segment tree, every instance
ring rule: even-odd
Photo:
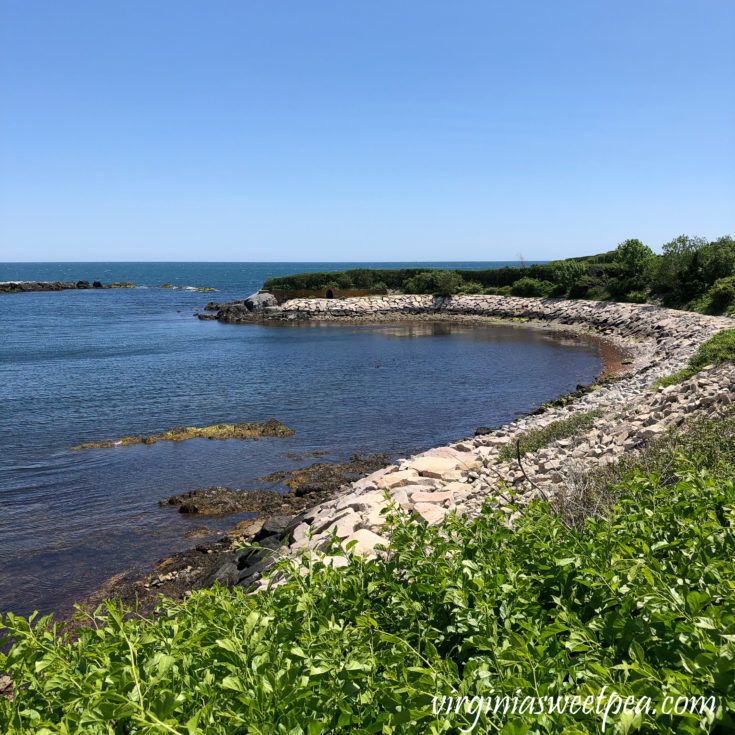
[[[618,245],[614,257],[614,262],[617,263],[622,272],[628,277],[642,272],[648,260],[654,255],[652,250],[638,239],[628,239]]]
[[[552,281],[563,288],[565,294],[571,290],[585,274],[587,270],[586,266],[582,263],[577,261],[568,260],[564,261],[560,261],[551,264],[552,268]]]

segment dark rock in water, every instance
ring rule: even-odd
[[[95,280],[92,285],[94,289],[95,288],[103,288],[103,286],[101,282],[97,280]]]
[[[244,490],[232,490],[226,487],[218,486],[194,490],[158,502],[162,506],[177,506],[181,514],[224,515],[245,512],[257,513],[270,512],[281,507],[282,497],[278,492],[263,490],[252,491]]]
[[[234,302],[225,304],[217,313],[216,317],[219,321],[235,323],[241,321],[253,320],[253,314],[244,304],[244,302]]]
[[[339,463],[315,463],[307,467],[291,471],[283,471],[274,473],[258,479],[267,482],[280,482],[290,488],[293,495],[297,497],[314,494],[319,495],[337,490],[343,485],[353,481],[366,474],[382,468],[390,462],[391,456],[387,454],[359,455],[355,454],[346,461]]]
[[[45,291],[56,291],[76,289],[77,285],[73,282],[61,281],[44,282],[30,281],[17,281],[13,282],[0,282],[0,293],[19,293]]]
[[[223,308],[223,304],[217,303],[219,302],[210,301],[204,308],[205,311],[218,311]]]
[[[272,294],[264,292],[257,292],[246,298],[244,304],[248,311],[263,311],[269,307],[275,307],[279,304],[276,299]]]
[[[494,430],[488,427],[478,427],[475,432],[475,436],[481,436],[491,434]]]
[[[195,313],[194,315],[200,320],[216,320],[216,315],[211,314],[207,314]]]
[[[79,289],[88,289],[92,288],[92,286],[88,281],[84,280],[81,280],[76,283],[76,288]]]

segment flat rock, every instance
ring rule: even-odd
[[[404,470],[388,474],[379,479],[379,485],[388,489],[390,489],[408,484],[410,480],[415,480],[418,476],[416,470]]]
[[[456,459],[444,457],[421,457],[411,461],[411,466],[414,471],[425,477],[441,479],[444,474],[459,469],[462,463]]]
[[[447,514],[447,511],[439,505],[432,503],[420,502],[415,504],[414,511],[420,515],[429,525],[437,524],[442,521]]]
[[[371,531],[366,529],[360,529],[345,539],[343,543],[345,547],[353,541],[357,542],[352,549],[354,554],[365,555],[373,553],[376,545],[381,544],[388,547],[388,540]]]

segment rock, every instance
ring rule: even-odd
[[[84,280],[81,280],[76,283],[76,288],[79,289],[88,289],[92,288],[92,286],[88,281]]]
[[[336,533],[338,538],[343,539],[354,533],[357,528],[361,525],[362,518],[358,513],[351,512],[339,518],[332,526],[327,528],[327,533]]]
[[[195,527],[188,530],[184,533],[184,538],[191,539],[199,539],[208,537],[211,533],[208,527],[201,525]]]
[[[413,470],[423,476],[428,477],[441,479],[443,474],[459,469],[461,463],[454,459],[439,457],[422,457],[412,461],[410,465]]]
[[[415,503],[436,503],[440,504],[453,499],[453,494],[451,491],[439,492],[423,492],[419,491],[411,494],[411,500]]]
[[[250,546],[236,554],[236,562],[237,569],[241,571],[253,567],[268,558],[272,554],[272,550],[268,548]]]
[[[103,286],[101,282],[97,280],[95,280],[92,285],[94,289],[95,288],[103,288]]]
[[[391,489],[403,486],[408,484],[410,480],[418,479],[418,473],[412,469],[410,470],[405,470],[392,473],[386,475],[380,479],[379,483],[382,488]]]
[[[238,573],[236,579],[232,584],[248,589],[262,578],[263,574],[272,568],[275,562],[272,555],[259,561],[253,565],[247,567]]]
[[[269,293],[259,291],[246,298],[244,302],[246,309],[250,312],[258,312],[263,311],[268,307],[276,307],[278,304],[276,297]]]
[[[160,501],[158,505],[178,507],[180,514],[198,514],[212,516],[233,514],[242,512],[259,513],[273,512],[283,503],[283,496],[276,492],[261,490],[254,491],[242,490],[232,490],[226,487],[218,486],[214,486],[207,488],[197,489]]]
[[[387,547],[388,541],[375,533],[366,529],[360,529],[345,539],[343,546],[347,549],[350,543],[357,542],[352,548],[352,553],[359,555],[369,555],[373,553],[377,545],[381,544]]]
[[[487,435],[493,433],[494,430],[492,428],[482,426],[484,427],[478,427],[475,431],[475,436],[482,436]]]
[[[224,586],[232,586],[237,582],[240,575],[234,555],[228,554],[223,556],[212,570],[202,578],[202,585],[206,587],[210,587],[216,583],[220,583]]]
[[[414,511],[420,515],[430,526],[438,523],[443,520],[447,513],[446,509],[434,503],[419,502],[415,504]]]
[[[327,566],[335,568],[341,568],[345,567],[349,565],[349,559],[344,556],[330,556],[326,556],[318,560]]]
[[[281,540],[292,533],[291,524],[293,519],[289,516],[280,515],[276,515],[269,518],[263,523],[263,527],[254,537],[254,541],[259,542],[269,536],[274,536]]]

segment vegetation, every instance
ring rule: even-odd
[[[247,439],[255,437],[286,437],[293,436],[294,431],[274,419],[270,419],[264,422],[258,422],[230,424],[220,424],[204,427],[176,427],[160,434],[143,436],[126,436],[119,439],[85,443],[72,447],[72,451],[95,448],[106,448],[136,444],[153,444],[159,440],[170,441],[182,441],[195,438],[204,438],[220,440],[235,438],[240,439]]]
[[[265,289],[316,290],[330,286],[343,289],[358,288],[381,292],[388,290],[444,296],[467,293],[479,293],[522,296],[604,299],[642,303],[650,301],[668,306],[711,313],[720,313],[735,309],[735,241],[728,235],[713,241],[683,235],[663,245],[660,256],[636,238],[625,240],[613,251],[593,256],[569,259],[525,267],[507,267],[482,271],[456,270],[449,271],[417,269],[383,270],[358,269],[341,272],[304,274],[268,279],[264,285]]]
[[[716,366],[727,360],[735,362],[735,328],[719,332],[701,344],[696,352],[690,359],[687,367],[669,376],[660,379],[653,384],[653,388],[663,387],[680,383],[696,374],[703,368],[710,365]]]
[[[0,731],[10,733],[376,733],[430,733],[467,731],[477,722],[476,732],[537,733],[600,733],[603,715],[569,711],[549,713],[549,699],[542,714],[512,714],[513,698],[539,697],[636,696],[645,708],[660,708],[665,697],[700,697],[690,714],[608,714],[607,731],[620,733],[639,728],[650,733],[730,731],[735,727],[735,610],[733,546],[735,510],[733,420],[710,421],[692,437],[670,438],[688,457],[673,460],[664,447],[652,462],[660,469],[649,474],[645,456],[628,462],[618,484],[604,488],[614,500],[606,510],[576,528],[557,507],[538,501],[523,511],[511,530],[505,514],[486,509],[475,521],[453,518],[440,530],[394,514],[389,556],[371,563],[355,557],[341,570],[304,557],[286,583],[254,597],[219,588],[198,592],[182,604],[163,603],[156,617],[128,621],[112,603],[100,609],[76,640],[60,637],[48,618],[30,621],[8,614],[3,622],[17,642],[0,663],[16,685],[14,698],[0,701]],[[471,697],[500,697],[499,711],[478,712]]]
[[[509,461],[516,457],[519,450],[521,456],[535,451],[555,441],[573,436],[585,428],[589,427],[602,412],[598,409],[587,412],[575,414],[568,418],[555,421],[543,428],[530,430],[524,433],[519,439],[519,447],[508,445],[502,448],[498,455],[499,461]]]

